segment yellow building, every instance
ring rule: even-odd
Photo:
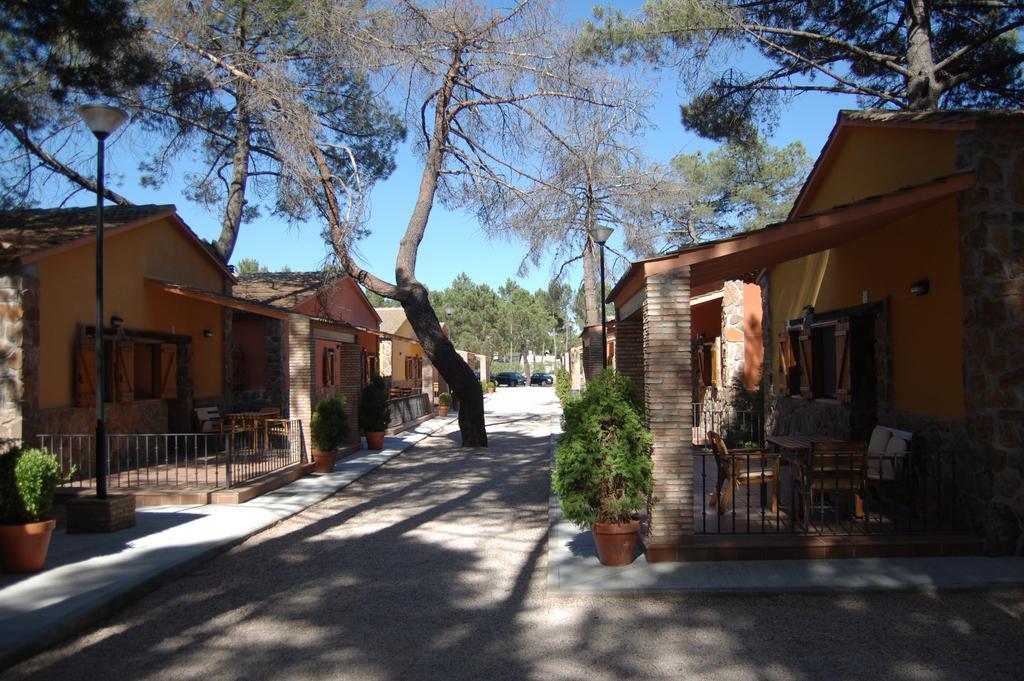
[[[102,337],[107,349],[105,400],[109,433],[189,431],[193,407],[217,404],[224,392],[225,313],[222,305],[168,292],[169,283],[221,297],[234,281],[229,272],[168,205],[105,208],[105,317]],[[5,393],[0,418],[1,436],[32,441],[37,433],[90,433],[95,423],[95,208],[16,211],[0,215],[0,240],[3,246],[0,274],[5,295],[4,341],[10,346],[4,354]]]

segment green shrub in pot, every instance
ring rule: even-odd
[[[359,426],[365,432],[381,432],[385,431],[390,420],[390,406],[387,386],[383,378],[375,375],[363,389],[360,397],[359,408]]]
[[[326,452],[332,452],[340,447],[348,437],[350,432],[350,426],[344,407],[347,399],[343,396],[322,400],[318,403],[313,413],[310,428],[313,448]]]

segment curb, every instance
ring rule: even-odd
[[[260,533],[328,498],[456,421],[453,417],[436,418],[390,439],[401,440],[397,448],[374,452],[363,450],[338,461],[334,472],[314,478],[306,477],[233,508],[254,512],[259,517],[235,535],[227,535],[222,539],[188,546],[181,550],[182,558],[168,562],[154,562],[153,554],[161,549],[137,550],[119,563],[113,556],[99,557],[95,569],[111,573],[106,582],[82,593],[73,594],[63,599],[51,596],[52,602],[30,611],[4,604],[4,592],[13,589],[32,590],[32,581],[47,578],[47,571],[0,590],[0,632],[12,626],[5,627],[5,620],[13,621],[13,628],[25,634],[16,639],[6,636],[0,644],[0,672],[76,634],[139,600],[150,592],[212,560]],[[115,574],[125,563],[143,573],[134,577]],[[335,477],[337,484],[323,484],[308,492],[301,489],[288,489],[293,486],[306,487]],[[302,501],[293,505],[274,504],[289,497],[298,497]],[[73,569],[91,561],[83,561],[53,570]],[[214,522],[211,515],[191,522]]]

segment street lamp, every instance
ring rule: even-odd
[[[449,334],[449,338],[454,346],[453,333],[453,329],[451,319],[453,315],[454,311],[453,307],[447,306],[445,310],[448,326]]]
[[[604,256],[605,244],[610,237],[613,231],[611,227],[594,226],[589,231],[591,238],[601,246],[600,255],[600,286],[601,308],[602,346],[602,366],[605,370],[608,364],[607,359],[606,309],[605,296],[605,260]]]
[[[95,349],[96,364],[95,383],[96,417],[95,451],[96,461],[96,498],[107,499],[106,445],[104,417],[104,383],[105,379],[103,329],[104,320],[103,303],[103,265],[104,223],[103,219],[104,197],[104,142],[109,135],[127,120],[127,113],[117,108],[100,104],[89,104],[76,107],[78,113],[97,139],[97,226],[96,249],[96,306]]]

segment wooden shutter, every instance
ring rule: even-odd
[[[721,354],[722,350],[721,341],[721,337],[716,337],[713,342],[712,347],[711,368],[711,385],[718,387],[722,387],[721,368]]]
[[[695,357],[697,361],[699,378],[700,382],[699,384],[701,388],[708,386],[707,375],[707,369],[705,359],[705,349],[702,343],[696,347]]]
[[[840,403],[850,403],[851,397],[850,356],[852,348],[850,342],[850,323],[848,319],[844,319],[837,322],[835,329],[836,356],[836,397]]]
[[[177,398],[177,348],[176,344],[170,343],[160,344],[159,353],[159,369],[158,394],[161,399],[172,399]]]
[[[790,341],[790,336],[788,331],[779,333],[778,338],[780,365],[782,376],[780,385],[776,387],[775,393],[784,395],[789,394],[790,378],[791,373],[794,368],[796,363]]]
[[[242,390],[246,389],[247,383],[247,377],[245,355],[241,347],[236,345],[232,347],[231,356],[231,382],[233,390]]]
[[[96,366],[95,357],[95,340],[91,338],[80,337],[75,340],[75,371],[74,404],[80,407],[95,406],[96,395],[95,382],[95,370]]]
[[[802,397],[809,399],[813,398],[813,380],[812,331],[810,327],[803,327],[799,332],[799,353],[798,360],[800,380],[800,393]]]
[[[113,342],[114,352],[114,367],[115,401],[120,402],[134,402],[134,342],[121,340]]]

